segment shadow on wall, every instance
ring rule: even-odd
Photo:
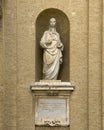
[[[69,33],[69,27],[70,29],[69,21],[66,15],[60,10],[52,8],[48,9],[47,9],[41,12],[37,18],[36,23],[36,42],[35,51],[36,55],[35,60],[35,81],[38,81],[42,79],[42,75],[43,61],[43,50],[40,46],[40,41],[42,36],[45,31],[49,29],[49,22],[50,18],[54,17],[56,19],[57,23],[56,29],[57,31],[60,35],[61,40],[64,46],[63,57],[63,63],[60,67],[60,71],[58,79],[64,81],[68,81],[70,80],[69,71],[70,66],[69,65],[69,59],[70,51],[69,40],[70,42],[69,38],[70,34]]]

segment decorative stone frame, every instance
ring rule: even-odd
[[[40,126],[53,126],[51,127],[56,126],[68,126],[70,125],[69,118],[69,96],[36,96],[35,105],[35,125]],[[38,113],[42,113],[43,110],[43,112],[46,111],[48,113],[50,113],[50,110],[52,106],[53,106],[54,110],[53,109],[52,115],[56,115],[53,113],[56,111],[58,112],[61,107],[62,106],[58,106],[58,103],[57,101],[60,101],[61,103],[62,99],[65,103],[61,104],[63,105],[62,107],[64,107],[66,108],[62,110],[64,110],[65,112],[65,113],[61,111],[57,118],[51,117],[53,116],[49,117],[48,116],[48,120],[45,116],[42,120],[42,117],[38,116],[41,115]],[[46,106],[49,110],[46,109],[41,106],[40,108],[39,104],[42,99],[43,101],[41,104],[44,103],[42,104],[46,104],[45,108]],[[49,102],[51,103],[49,104],[46,102],[45,101],[55,101],[56,99],[57,104],[58,107],[57,107],[54,106],[54,103]],[[63,118],[61,117],[60,119],[60,115],[63,115],[64,113],[65,118]],[[38,110],[41,109],[40,111]],[[50,109],[49,108],[50,106]]]

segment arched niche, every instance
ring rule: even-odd
[[[60,36],[61,40],[64,45],[63,58],[63,63],[60,67],[60,71],[58,79],[62,81],[68,81],[70,80],[69,71],[69,55],[70,51],[69,46],[69,36],[70,36],[69,34],[70,30],[69,32],[70,27],[68,18],[64,12],[58,9],[52,8],[48,8],[50,9],[47,9],[41,12],[38,16],[36,22],[36,42],[35,51],[36,55],[35,60],[35,81],[38,81],[42,79],[42,75],[43,61],[43,50],[40,46],[40,41],[42,36],[44,32],[44,31],[48,30],[49,26],[49,22],[50,18],[54,17],[55,19],[56,17],[57,24],[56,28],[58,33],[60,34]]]

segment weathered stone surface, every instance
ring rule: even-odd
[[[46,82],[43,81],[41,82],[35,82],[31,84],[31,87],[36,87],[34,88],[38,87],[36,88],[41,87],[57,87],[55,88],[59,87],[63,87],[63,89],[67,89],[65,88],[67,87],[71,88],[72,87],[74,91],[74,85],[69,82],[61,82],[57,81],[59,82],[55,81],[44,81]]]
[[[102,130],[102,121],[101,123],[102,117],[102,110],[101,106],[102,95],[101,97],[102,89],[102,70],[102,36],[102,24],[101,26],[102,18],[102,0],[96,0],[94,1],[90,0],[89,3],[89,47],[88,45],[89,49],[88,58],[89,58],[88,73],[89,74],[88,77],[88,100],[89,124],[89,130]],[[96,20],[99,19],[98,21]]]
[[[0,100],[0,129],[3,130],[34,130],[34,103],[32,95],[29,87],[32,82],[34,82],[35,76],[35,47],[36,43],[35,36],[35,25],[36,19],[40,12],[48,8],[56,8],[62,10],[67,15],[70,22],[70,70],[70,81],[76,83],[76,90],[72,95],[70,100],[70,130],[104,130],[104,92],[102,92],[104,85],[104,50],[102,34],[104,23],[102,23],[102,15],[103,0],[75,0],[77,1],[69,0],[55,0],[57,1],[49,0],[2,0],[3,4],[3,23],[1,24],[1,18],[0,23],[2,27],[0,27],[0,82],[1,89]],[[37,126],[36,130],[47,129],[43,127],[38,128]],[[68,130],[69,128],[59,128],[62,129]],[[57,130],[58,128],[54,128]]]
[[[41,95],[51,95],[49,96],[53,95],[56,96],[54,95],[58,95],[62,96],[63,94],[63,96],[68,95],[70,95],[75,89],[75,85],[73,85],[69,82],[62,82],[59,80],[60,81],[56,80],[51,80],[53,81],[50,80],[46,81],[48,80],[40,82],[36,82],[33,84],[31,84],[30,88],[33,93],[34,94],[38,96]]]
[[[4,111],[5,105],[5,99],[4,101],[5,94],[4,79],[4,67],[3,69],[4,63],[4,56],[3,58],[4,54],[3,56],[4,51],[3,44],[3,19],[0,18],[0,129],[3,130],[4,122],[4,115],[5,109]]]
[[[2,6],[0,4],[0,20],[2,17]]]
[[[60,64],[62,64],[62,60],[63,62],[62,57],[63,57],[62,52],[64,47],[62,41],[61,43],[60,34],[57,32],[56,27],[57,22],[56,18],[50,18],[49,23],[49,29],[45,31],[40,41],[40,44],[44,51],[43,56],[43,79],[51,80],[55,80],[55,79],[57,80],[59,74],[60,68]]]
[[[37,97],[36,101],[35,116],[35,121],[36,125],[40,126],[44,125],[42,126],[69,126],[69,101],[67,96],[67,100],[64,96],[60,98],[61,97],[56,96],[58,97],[50,96],[52,97]]]

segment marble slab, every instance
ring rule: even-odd
[[[35,119],[35,124],[38,125],[53,126],[68,126],[69,124],[69,102],[68,98],[60,97],[62,98],[58,97],[57,98],[53,97],[50,97],[52,98],[48,97],[49,98],[40,97],[41,98],[37,98],[36,103]]]

